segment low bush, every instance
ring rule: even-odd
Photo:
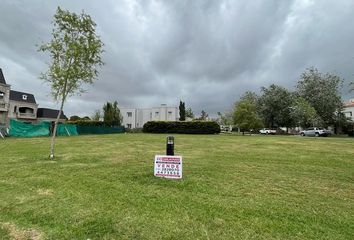
[[[216,122],[210,121],[204,121],[182,122],[176,122],[156,121],[150,121],[146,123],[145,123],[143,127],[143,132],[148,133],[172,133],[195,134],[213,134],[220,133],[220,127]]]
[[[88,120],[79,120],[75,121],[68,121],[67,124],[73,124],[83,126],[96,126],[113,127],[113,126],[118,127],[120,126],[116,126],[112,123],[113,122],[108,122]]]
[[[127,133],[142,133],[143,132],[143,128],[135,128],[129,129],[131,128],[126,128],[125,131]]]

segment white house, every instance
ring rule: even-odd
[[[149,121],[179,121],[179,111],[178,107],[171,107],[162,103],[160,107],[148,108],[120,108],[123,119],[123,125],[127,128],[142,128],[145,123]]]
[[[351,118],[352,121],[354,121],[354,99],[350,99],[350,100],[344,103],[344,108],[342,112],[346,115],[344,116]]]

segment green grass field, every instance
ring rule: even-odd
[[[49,139],[45,138],[0,140],[0,239],[190,239],[354,239],[354,138],[304,138],[292,136],[176,135],[175,153],[183,156],[183,180],[171,180],[153,177],[153,159],[155,154],[164,154],[166,135],[138,134],[120,134],[99,136],[60,137],[57,141],[57,161],[48,161]]]

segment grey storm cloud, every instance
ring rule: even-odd
[[[352,28],[354,24],[354,1],[348,0],[331,1],[319,0],[267,1],[259,0],[249,1],[213,0],[139,1],[46,1],[42,0],[28,1],[3,0],[0,9],[0,65],[8,82],[14,89],[35,94],[38,103],[43,107],[59,107],[49,96],[49,87],[39,79],[40,73],[46,71],[47,56],[37,51],[37,45],[50,39],[52,18],[58,6],[76,12],[84,11],[92,16],[97,24],[97,31],[105,45],[105,51],[103,58],[106,64],[101,69],[99,78],[93,86],[87,86],[87,93],[69,99],[64,109],[67,115],[90,115],[107,101],[118,100],[120,106],[150,107],[165,103],[177,106],[180,98],[198,114],[203,109],[212,114],[225,111],[247,90],[259,91],[260,87],[273,83],[293,88],[300,75],[307,67],[316,66],[323,72],[334,72],[346,79],[346,85],[353,80],[354,56],[353,52],[354,34]],[[343,88],[343,97],[349,97],[348,90]]]

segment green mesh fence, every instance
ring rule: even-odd
[[[50,123],[48,122],[41,122],[37,124],[29,124],[18,121],[11,119],[10,120],[10,128],[9,135],[15,137],[34,137],[45,136],[49,136],[50,133],[49,128]]]
[[[120,133],[124,133],[125,131],[124,127],[113,127],[95,126],[89,126],[77,125],[77,131],[79,135],[94,134],[107,134]]]
[[[76,125],[68,124],[59,124],[57,127],[57,136],[77,136],[78,134],[77,128]]]

